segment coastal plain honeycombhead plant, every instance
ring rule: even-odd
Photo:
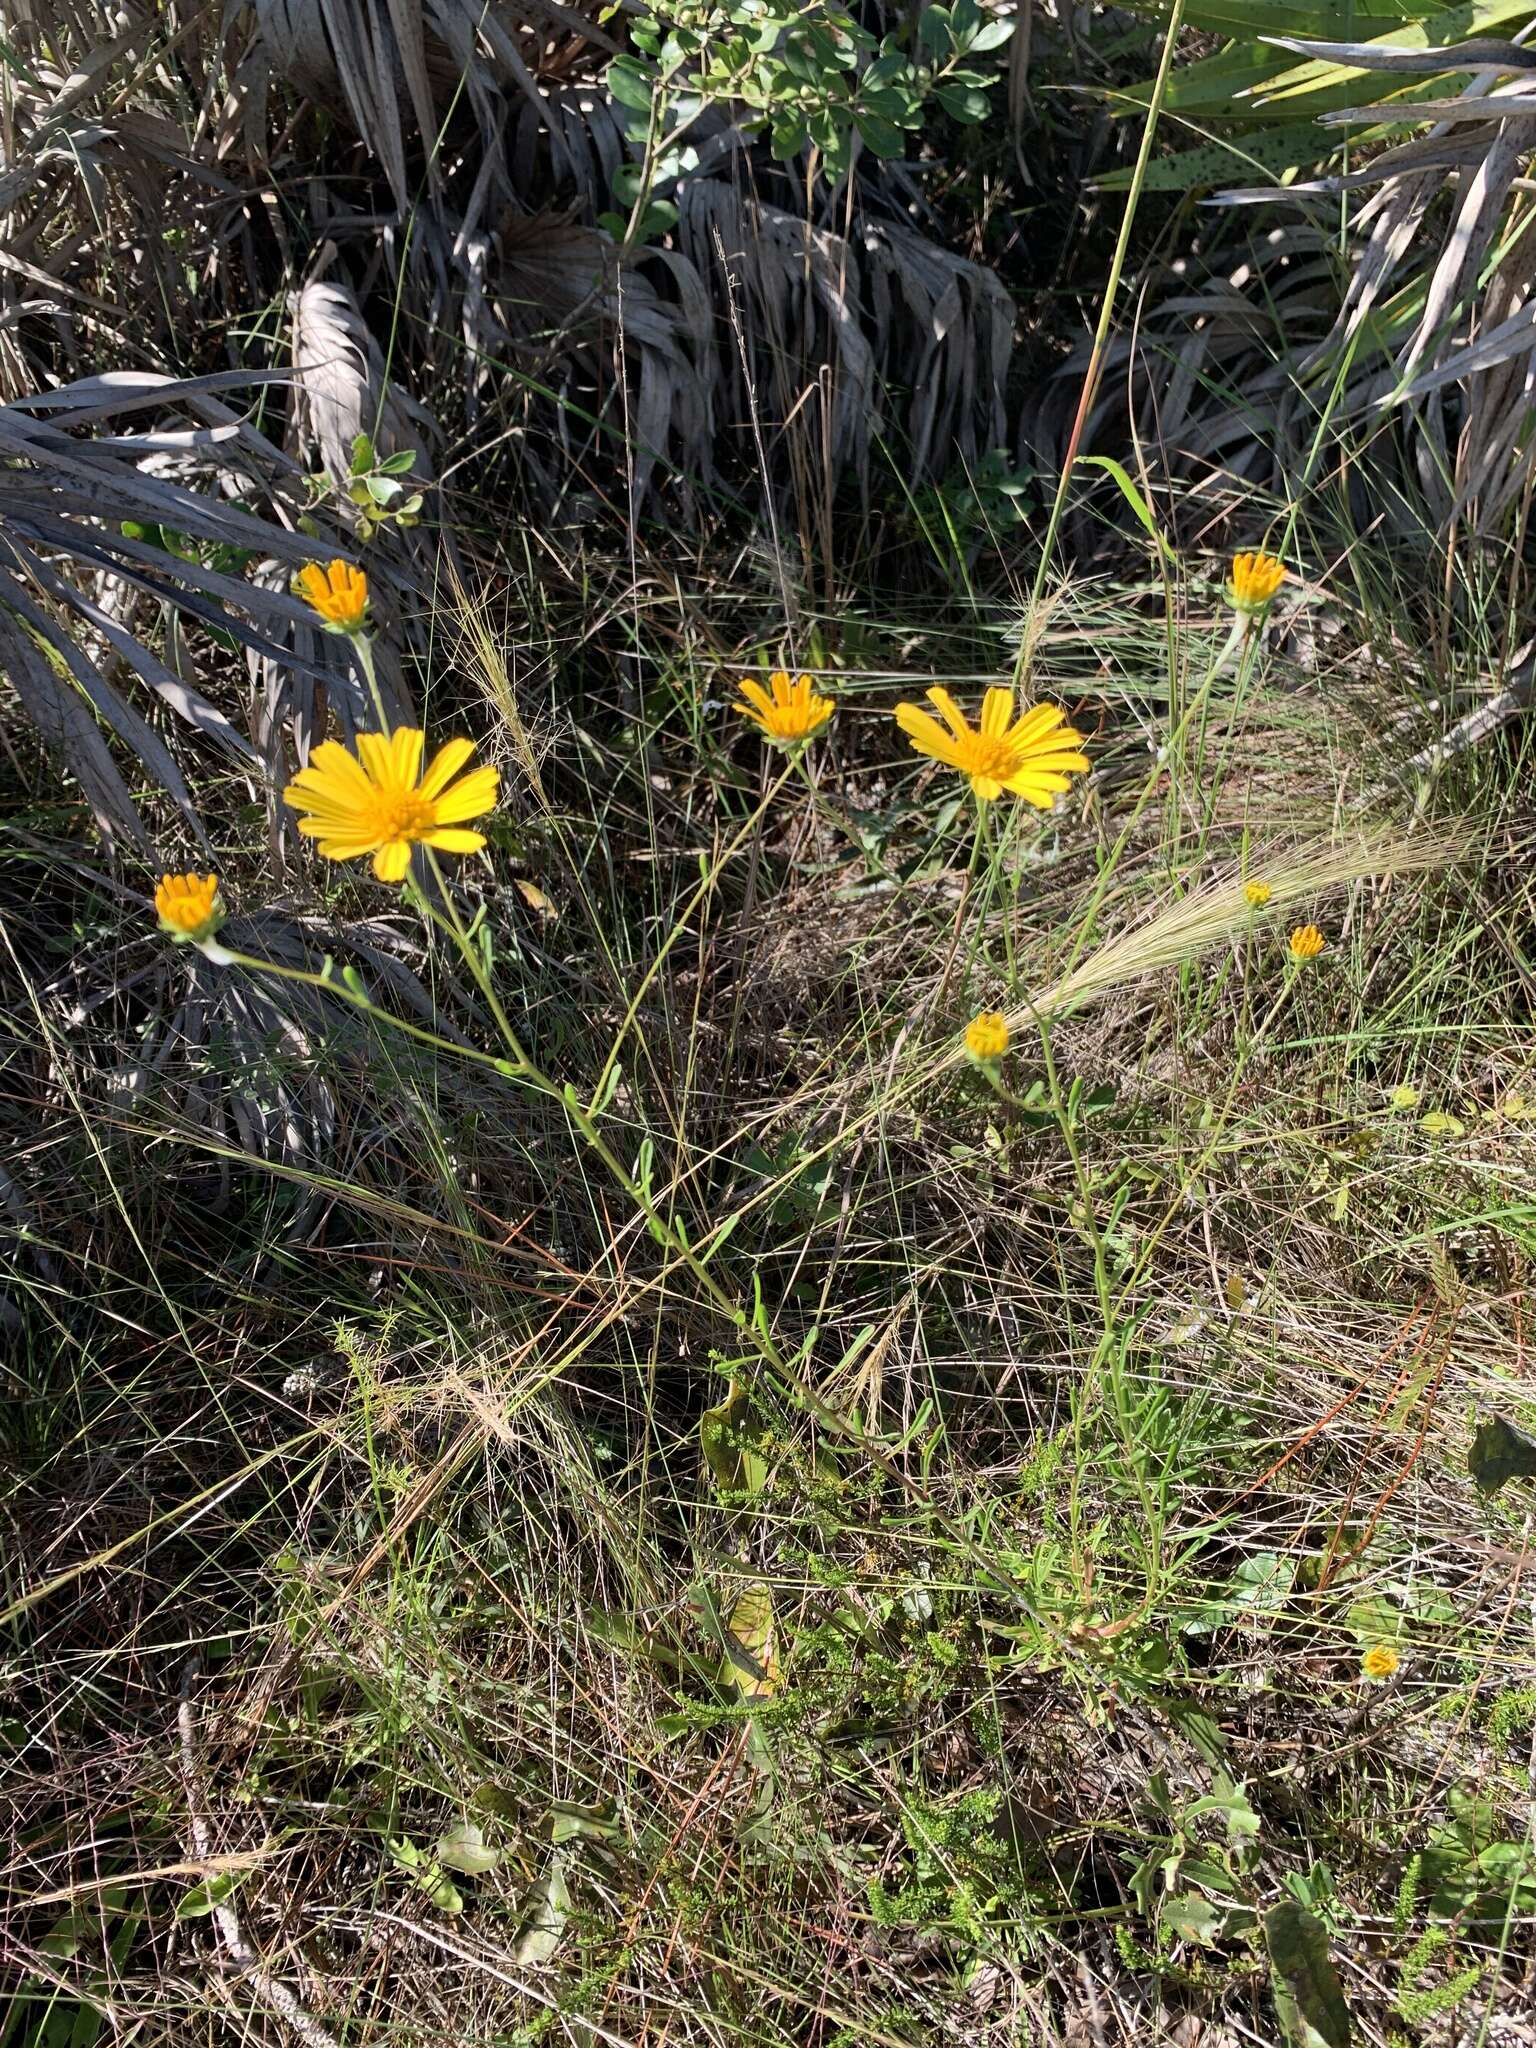
[[[1527,1281],[1536,1247],[1528,496],[1517,353],[1476,352],[1522,304],[1524,9],[1484,10],[1097,6],[509,8],[497,0],[51,10],[0,0],[0,809],[4,1934],[0,2048],[246,2041],[324,2048],[567,2042],[745,2048],[1097,2043],[1468,2048],[1525,2039],[1536,1980],[1536,1646],[1527,1587],[1536,1469]],[[1226,233],[1180,199],[1244,148],[1287,183],[1247,215],[1261,260],[1218,292],[1201,266]],[[1263,343],[1255,278],[1307,311],[1234,429],[1229,373]],[[1300,120],[1363,108],[1345,161],[1274,128],[1288,99]],[[1451,211],[1465,274],[1393,270]],[[1287,208],[1327,200],[1298,283]]]

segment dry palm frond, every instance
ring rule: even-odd
[[[1289,372],[1294,356],[1320,344],[1334,322],[1344,284],[1334,235],[1304,223],[1259,236],[1239,252],[1228,249],[1224,265],[1209,256],[1206,277],[1190,276],[1191,264],[1144,280],[1145,311],[1132,332],[1111,343],[1097,401],[1084,426],[1082,452],[1105,451],[1121,461],[1129,444],[1138,448],[1155,479],[1199,486],[1195,493],[1169,491],[1166,517],[1202,518],[1246,500],[1253,490],[1274,491],[1304,463],[1317,413]],[[1061,467],[1092,346],[1086,339],[1020,412],[1020,455],[1049,471]],[[1078,546],[1091,552],[1092,530],[1082,510],[1074,516]],[[1355,480],[1362,493],[1376,486],[1363,472]],[[1369,511],[1373,517],[1392,499],[1389,491]]]
[[[477,342],[488,363],[507,357],[509,342],[523,374],[559,389],[564,399],[557,430],[566,459],[577,471],[622,472],[627,448],[632,466],[628,489],[642,499],[658,463],[706,483],[712,475],[714,447],[714,364],[707,310],[689,272],[676,277],[677,298],[667,300],[640,261],[623,262],[609,237],[567,218],[508,214],[498,229]]]
[[[1373,230],[1367,278],[1347,304],[1319,359],[1336,362],[1395,284],[1402,304],[1391,320],[1376,316],[1388,362],[1369,385],[1350,394],[1356,407],[1414,407],[1446,462],[1425,463],[1425,487],[1443,520],[1468,513],[1485,528],[1497,521],[1523,488],[1534,456],[1531,438],[1523,429],[1536,391],[1536,325],[1528,299],[1528,266],[1511,231],[1511,196],[1536,143],[1536,56],[1518,44],[1482,41],[1424,50],[1298,41],[1286,44],[1301,56],[1411,76],[1432,76],[1471,68],[1472,76],[1452,98],[1412,104],[1412,118],[1435,120],[1428,134],[1367,166],[1363,178],[1379,188],[1367,211]],[[1431,267],[1402,282],[1429,222],[1437,217],[1432,201],[1453,169],[1456,200]],[[1485,277],[1485,263],[1501,234],[1511,242],[1510,254]],[[1326,125],[1347,125],[1363,117],[1347,110],[1324,117]]]
[[[337,1076],[349,1068],[353,1086],[378,1067],[376,1047],[351,1006],[313,987],[234,975],[206,963],[191,949],[167,947],[154,931],[148,908],[125,885],[79,864],[74,879],[117,907],[131,935],[120,948],[91,943],[38,983],[37,1001],[76,1061],[76,1083],[115,1123],[174,1138],[185,1150],[184,1182],[201,1217],[219,1218],[249,1194],[237,1168],[242,1159],[263,1162],[293,1190],[281,1234],[286,1242],[306,1242],[316,1234],[345,1180],[369,1154],[400,1143],[399,1120],[427,1114],[420,1103],[400,1099],[397,1068],[371,1096],[367,1114],[338,1115]],[[223,929],[231,945],[282,967],[317,972],[328,955],[349,959],[400,1013],[452,1033],[443,1003],[457,993],[438,983],[430,997],[419,976],[424,960],[419,941],[384,918],[338,925],[264,909],[233,915]],[[470,1090],[450,1066],[438,1088],[467,1106]],[[7,901],[14,930],[30,922],[26,904]],[[45,868],[59,864],[56,850],[34,842]]]
[[[743,469],[755,463],[754,412],[782,427],[789,470],[803,486],[809,465],[868,483],[875,436],[890,432],[908,473],[924,476],[977,460],[1004,438],[1001,394],[1011,343],[1014,309],[993,274],[930,243],[898,218],[858,204],[851,236],[834,233],[763,202],[733,176],[750,145],[721,112],[706,112],[689,132],[700,164],[668,192],[681,211],[675,247],[621,253],[591,222],[611,204],[615,174],[640,153],[632,122],[608,97],[599,75],[615,45],[588,15],[547,1],[522,11],[488,0],[434,0],[408,11],[388,0],[254,0],[261,54],[270,71],[350,124],[389,187],[390,212],[367,212],[323,181],[327,232],[364,308],[376,281],[404,312],[412,362],[464,378],[473,415],[500,397],[528,416],[534,384],[543,395],[541,425],[522,445],[546,496],[563,489],[563,472],[627,473],[626,504],[638,504],[657,480],[708,488],[718,469],[716,418],[729,418]],[[444,359],[456,336],[467,342],[468,367]]]
[[[179,673],[136,630],[136,606],[148,601],[170,615],[232,637],[297,687],[317,680],[347,690],[333,646],[295,655],[289,643],[313,621],[285,587],[290,570],[335,549],[294,529],[301,501],[294,463],[222,402],[220,391],[261,381],[243,373],[182,381],[140,373],[117,373],[64,386],[42,398],[0,407],[0,459],[5,475],[0,526],[0,661],[28,714],[86,795],[103,834],[148,850],[149,837],[109,734],[126,752],[132,780],[158,786],[179,807],[194,838],[204,838],[181,768],[146,711],[155,701],[254,774],[261,749],[185,672]],[[81,429],[146,413],[155,417],[137,430],[85,435]],[[239,562],[266,564],[267,583],[237,573]],[[241,500],[265,500],[276,516],[263,520]],[[186,653],[185,637],[167,634],[166,654]],[[89,652],[77,645],[71,620],[93,637]],[[137,702],[127,683],[150,693]]]
[[[367,435],[379,457],[411,453],[415,459],[410,474],[414,486],[431,483],[432,469],[429,444],[436,431],[430,417],[386,371],[382,354],[367,327],[354,295],[346,285],[317,280],[305,285],[292,302],[292,328],[298,422],[317,447],[325,469],[335,484],[343,487],[350,478],[352,445],[359,434]]]
[[[201,251],[220,240],[224,219],[244,196],[195,147],[177,113],[192,121],[195,105],[149,105],[146,78],[159,40],[185,44],[188,26],[143,16],[129,19],[121,34],[103,41],[99,20],[86,41],[73,44],[56,9],[42,22],[14,4],[3,11],[11,44],[5,69],[5,163],[0,175],[0,395],[17,396],[44,381],[56,355],[72,371],[84,362],[156,360],[173,352],[194,300],[186,249]],[[157,88],[169,74],[155,70]]]
[[[1220,364],[1210,354],[1216,306],[1175,297],[1153,307],[1141,330],[1148,352],[1200,357],[1218,374],[1197,408],[1205,420],[1187,437],[1177,406],[1139,423],[1156,465],[1187,476],[1201,441],[1208,455],[1224,449],[1247,478],[1280,491],[1295,465],[1297,425],[1371,441],[1376,493],[1441,527],[1462,519],[1485,531],[1496,525],[1525,488],[1535,451],[1527,426],[1536,394],[1536,309],[1530,300],[1525,242],[1530,201],[1522,176],[1536,143],[1536,51],[1492,38],[1414,48],[1386,42],[1336,43],[1281,36],[1262,40],[1308,61],[1313,69],[1289,74],[1283,83],[1293,95],[1350,77],[1366,105],[1320,111],[1316,158],[1330,155],[1328,127],[1369,131],[1371,150],[1335,175],[1217,193],[1212,203],[1231,209],[1271,203],[1306,209],[1316,221],[1286,230],[1347,263],[1332,316],[1320,332],[1314,318],[1268,322],[1262,363],[1238,351]],[[1295,303],[1296,279],[1273,239],[1256,253],[1256,279],[1277,311]],[[1414,79],[1448,82],[1443,98],[1380,98]],[[1336,203],[1355,192],[1367,195],[1339,240]],[[1424,134],[1394,143],[1390,130],[1408,122],[1429,124]]]
[[[1013,306],[992,272],[949,253],[899,224],[871,219],[849,240],[744,196],[725,180],[697,179],[678,187],[681,249],[704,278],[718,276],[740,334],[740,348],[721,363],[729,416],[746,420],[757,407],[771,432],[794,433],[807,460],[823,447],[832,472],[851,474],[868,490],[872,449],[883,432],[900,437],[903,472],[921,480],[959,461],[978,462],[1004,435],[1003,384],[1012,344]]]

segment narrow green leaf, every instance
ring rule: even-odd
[[[175,1907],[175,1918],[183,1921],[206,1917],[229,1898],[243,1877],[244,1872],[222,1872],[186,1892]]]
[[[1101,468],[1113,478],[1133,513],[1170,563],[1176,562],[1176,555],[1158,528],[1150,507],[1141,491],[1121,464],[1112,457],[1099,455],[1080,457],[1083,466]]]

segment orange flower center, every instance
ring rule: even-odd
[[[966,771],[970,776],[1003,782],[1016,773],[1021,765],[1020,750],[1012,738],[1006,735],[991,736],[977,733],[966,743],[967,761]]]
[[[368,825],[381,841],[402,840],[417,841],[436,825],[436,804],[414,791],[379,791]]]

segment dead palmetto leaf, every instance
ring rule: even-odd
[[[412,454],[411,481],[417,487],[430,483],[433,475],[429,444],[436,431],[429,415],[386,370],[383,356],[367,326],[354,293],[346,284],[316,279],[305,285],[292,302],[292,341],[299,436],[312,440],[333,483],[344,485],[350,476],[351,452],[359,434],[367,436],[380,456]]]
[[[1207,117],[1231,122],[1258,148],[1273,136],[1276,111],[1285,111],[1289,155],[1266,159],[1303,173],[1283,184],[1253,184],[1213,194],[1212,204],[1231,211],[1260,204],[1284,206],[1293,218],[1287,234],[1314,232],[1343,258],[1336,311],[1323,332],[1277,333],[1256,394],[1245,376],[1221,377],[1203,399],[1208,460],[1222,443],[1246,479],[1280,490],[1293,470],[1303,421],[1358,450],[1368,442],[1373,518],[1401,503],[1404,520],[1494,529],[1523,492],[1536,454],[1524,424],[1536,394],[1536,329],[1516,209],[1527,204],[1522,179],[1536,144],[1536,50],[1527,47],[1536,7],[1497,10],[1516,35],[1457,37],[1469,25],[1467,10],[1376,12],[1371,41],[1324,41],[1287,34],[1281,13],[1256,3],[1231,52],[1196,61],[1180,80]],[[1198,332],[1199,313],[1174,296],[1141,325],[1149,356],[1180,348]],[[1160,419],[1148,439],[1159,465],[1184,476],[1200,465]],[[1256,244],[1229,257],[1290,296],[1283,260]],[[1367,195],[1350,213],[1343,242],[1337,228],[1341,195]],[[1206,166],[1200,151],[1187,153],[1191,186]],[[1233,54],[1245,58],[1241,92],[1231,89]]]
[[[220,391],[255,381],[246,375],[180,380],[139,373],[113,373],[0,408],[0,456],[6,483],[0,514],[0,653],[25,708],[86,795],[104,835],[148,849],[148,837],[107,733],[127,750],[135,780],[146,778],[172,798],[200,842],[203,833],[179,765],[161,734],[120,683],[123,673],[178,718],[252,769],[259,753],[226,712],[175,671],[102,602],[107,586],[158,603],[298,672],[310,666],[287,646],[294,630],[308,625],[302,608],[288,593],[236,574],[232,562],[266,560],[295,567],[326,550],[279,520],[258,517],[234,493],[283,505],[293,464],[221,401]],[[134,431],[86,434],[77,430],[153,411],[159,417]],[[227,497],[180,480],[179,465],[227,483]],[[94,655],[81,650],[70,623],[96,635]]]
[[[678,186],[680,246],[737,329],[737,346],[721,355],[721,378],[729,417],[745,419],[758,409],[775,433],[797,433],[807,461],[824,445],[831,470],[852,475],[868,491],[873,451],[884,437],[909,478],[942,474],[957,462],[976,463],[1004,437],[1003,383],[1012,346],[1014,308],[995,276],[893,221],[868,219],[855,240],[744,197],[725,180],[697,179]]]
[[[620,252],[591,222],[611,201],[615,173],[640,157],[642,139],[608,96],[600,76],[616,46],[595,15],[546,0],[520,11],[491,0],[436,0],[406,11],[386,0],[256,0],[258,39],[267,70],[350,123],[386,181],[400,229],[379,237],[377,216],[359,222],[370,262],[404,267],[414,288],[402,301],[414,350],[438,354],[444,334],[461,332],[469,346],[458,366],[472,410],[499,402],[544,419],[525,447],[528,470],[545,496],[561,492],[566,469],[603,479],[625,458],[624,510],[667,482],[685,504],[716,479],[724,418],[743,466],[758,466],[754,412],[765,422],[774,481],[829,469],[868,490],[873,446],[884,434],[907,475],[928,477],[977,460],[1003,440],[1002,389],[1012,342],[1013,306],[992,273],[927,241],[906,222],[906,197],[880,203],[877,170],[866,171],[853,235],[787,214],[749,192],[734,173],[747,141],[720,112],[707,113],[690,133],[700,166],[659,193],[681,208],[675,247]],[[338,192],[327,225],[344,252],[350,199]]]
[[[185,249],[195,239],[217,245],[222,214],[244,198],[192,137],[199,116],[196,96],[167,90],[184,74],[148,62],[160,41],[169,38],[194,67],[200,56],[197,10],[181,21],[173,0],[162,9],[113,17],[114,34],[105,34],[100,10],[5,8],[5,164],[0,171],[0,397],[17,397],[52,379],[60,359],[70,372],[107,360],[154,361],[172,353],[192,301]]]

